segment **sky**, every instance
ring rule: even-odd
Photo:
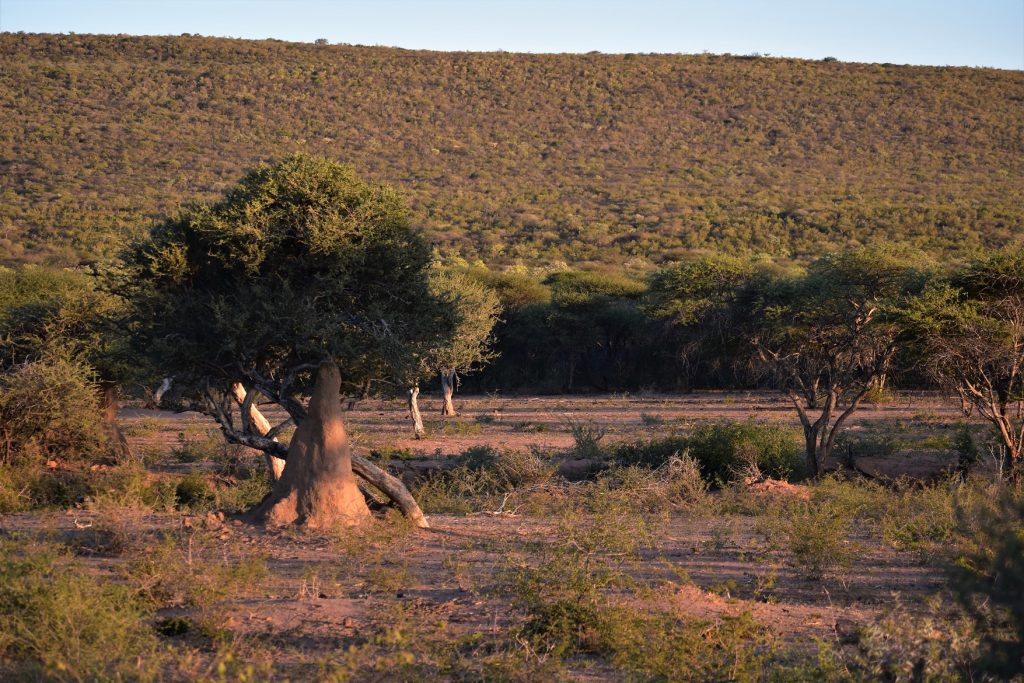
[[[544,52],[634,52],[763,54],[816,59],[832,56],[844,61],[976,66],[1024,70],[1024,0],[431,0],[0,0],[0,31],[158,35],[196,33],[204,35],[311,42],[322,37],[332,43],[396,46],[415,49]]]

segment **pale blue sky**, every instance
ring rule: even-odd
[[[173,35],[184,33],[251,38],[273,38],[308,42],[321,37],[336,42],[444,50],[497,50],[541,52],[703,52],[745,54],[753,53],[812,58],[832,56],[849,61],[981,66],[1024,69],[1024,0],[432,0],[0,0],[0,31]]]

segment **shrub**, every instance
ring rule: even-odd
[[[174,483],[170,480],[151,477],[139,463],[127,463],[120,466],[98,471],[57,469],[47,469],[29,464],[0,467],[0,512],[13,512],[56,507],[65,508],[84,503],[93,508],[169,509],[175,504]]]
[[[619,464],[658,467],[686,450],[700,464],[701,474],[706,481],[719,486],[734,480],[752,465],[765,475],[773,478],[786,479],[802,473],[802,452],[797,432],[778,426],[760,423],[715,422],[697,426],[687,435],[619,445],[614,451],[613,457]]]
[[[785,504],[772,509],[760,529],[772,545],[779,546],[786,550],[793,565],[803,570],[807,578],[820,579],[828,569],[848,564],[852,554],[848,539],[852,522],[845,509],[827,502],[793,500]]]
[[[211,506],[215,501],[215,493],[206,478],[198,472],[193,471],[178,482],[175,489],[175,499],[178,507],[191,510],[200,510]]]
[[[607,433],[606,429],[592,421],[569,420],[567,424],[574,442],[573,450],[575,457],[582,458],[597,459],[602,456],[600,442]]]
[[[0,379],[0,449],[0,456],[5,464],[33,464],[41,466],[48,460],[58,458],[64,461],[92,462],[108,454],[108,444],[102,426],[98,389],[88,368],[71,360],[57,356],[25,364]]]
[[[918,489],[912,488],[901,492],[892,499],[881,520],[882,539],[897,548],[914,550],[945,543],[952,537],[956,524],[955,504],[954,493],[949,486],[939,484]]]
[[[852,663],[865,680],[904,681],[954,681],[991,680],[986,677],[977,677],[978,671],[971,666],[977,652],[977,638],[970,625],[962,619],[946,620],[934,615],[916,616],[897,605],[893,610],[881,618],[862,627],[858,635],[859,654]],[[939,612],[939,606],[933,603],[931,612]]]
[[[155,542],[130,548],[123,573],[145,604],[153,608],[183,606],[191,609],[194,622],[211,637],[219,637],[226,617],[224,609],[228,601],[251,595],[260,588],[262,581],[268,574],[266,557],[236,543],[228,543],[218,540],[219,530],[188,529],[175,533],[165,533]]]
[[[554,542],[540,546],[539,556],[518,566],[512,574],[513,603],[525,614],[516,636],[531,645],[532,649],[558,658],[575,654],[593,655],[644,680],[754,680],[764,667],[768,633],[746,614],[710,621],[684,619],[664,610],[663,605],[643,609],[634,601],[622,606],[611,596],[634,585],[626,564],[640,560],[639,552],[652,538],[645,514],[628,508],[583,513],[580,509],[568,510],[560,521]]]
[[[487,446],[479,446],[468,449],[459,456],[459,464],[453,468],[435,474],[415,487],[414,494],[422,507],[429,512],[469,512],[486,505],[497,507],[505,496],[526,486],[541,484],[552,477],[552,468],[541,460],[536,452],[500,451]]]
[[[25,541],[9,540],[0,542],[0,677],[8,676],[10,680],[33,680],[41,678],[56,680],[151,680],[157,678],[159,661],[155,632],[146,624],[151,614],[135,595],[131,588],[100,578],[56,547],[32,545]]]
[[[972,617],[982,637],[983,657],[979,663],[983,671],[1008,677],[1018,674],[1024,665],[1024,499],[1004,490],[988,496],[978,496],[968,504],[962,504],[958,509],[960,555],[951,570],[955,595]]]

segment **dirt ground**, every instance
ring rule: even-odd
[[[460,515],[430,514],[430,530],[404,530],[399,537],[351,554],[336,538],[250,526],[234,519],[147,512],[124,522],[138,541],[168,529],[199,534],[223,556],[257,554],[265,557],[269,575],[255,588],[225,602],[225,625],[239,639],[274,645],[278,665],[294,664],[293,677],[313,676],[311,667],[354,639],[379,630],[392,611],[401,607],[427,620],[442,620],[452,637],[508,633],[516,623],[512,602],[495,589],[517,552],[552,539],[552,520],[530,516],[481,513]],[[756,517],[739,513],[709,516],[698,514],[672,515],[629,571],[647,585],[659,587],[659,600],[680,615],[709,620],[748,613],[784,642],[799,646],[819,640],[845,644],[859,626],[882,618],[898,605],[920,615],[932,610],[928,598],[943,589],[943,572],[922,553],[897,550],[853,533],[849,565],[812,579],[796,568],[764,536]],[[572,445],[572,423],[586,421],[606,430],[608,441],[654,438],[705,420],[756,420],[798,426],[794,411],[782,398],[771,394],[702,393],[682,396],[458,397],[459,417],[446,421],[428,417],[429,438],[416,441],[401,402],[366,400],[345,414],[357,448],[363,452],[385,449],[441,459],[481,444],[504,449],[566,448]],[[153,470],[178,473],[205,466],[203,462],[178,462],[170,454],[206,439],[216,442],[215,425],[204,416],[126,407],[120,417],[134,452],[143,454]],[[957,406],[932,395],[915,395],[860,410],[849,424],[853,433],[951,434],[961,417]],[[70,542],[104,520],[85,508],[62,513],[26,513],[0,516],[0,531],[44,534]],[[927,474],[949,464],[953,453],[933,446],[862,458],[862,466],[889,474]],[[106,572],[126,560],[115,556],[84,553],[83,560]],[[440,402],[428,397],[421,405],[427,416],[439,412]],[[162,613],[165,618],[183,610],[171,608]]]
[[[606,443],[653,438],[682,431],[696,423],[721,420],[770,422],[799,429],[799,420],[790,402],[777,393],[745,392],[741,393],[699,392],[685,395],[620,395],[520,397],[456,396],[457,418],[440,417],[440,398],[427,395],[420,403],[428,433],[426,438],[415,440],[405,403],[398,400],[364,400],[346,412],[346,424],[356,452],[382,451],[444,457],[460,453],[471,447],[485,445],[503,449],[526,450],[530,448],[559,449],[573,445],[572,424],[591,423],[605,431]],[[902,393],[889,403],[863,406],[848,420],[847,431],[854,435],[878,430],[950,432],[963,419],[959,405],[934,393]],[[121,417],[134,450],[162,452],[180,445],[182,440],[214,432],[217,426],[211,419],[196,413],[176,413],[129,407],[122,409]],[[861,464],[867,469],[892,476],[906,474],[923,477],[949,464],[949,453],[915,449],[910,458],[900,453],[866,457]],[[265,410],[273,423],[284,419],[283,411]]]

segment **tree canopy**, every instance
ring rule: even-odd
[[[919,296],[909,299],[901,311],[903,324],[911,337],[920,347],[926,374],[940,386],[960,399],[966,413],[975,410],[995,427],[1000,445],[1004,450],[1007,473],[1018,481],[1022,476],[1021,459],[1024,452],[1024,296],[1024,248],[1007,249],[973,260],[944,279],[937,280]]]
[[[308,371],[325,359],[338,363],[344,383],[354,389],[369,377],[406,386],[417,373],[426,352],[442,345],[453,334],[442,303],[429,287],[430,249],[410,225],[406,204],[392,188],[365,183],[348,167],[323,158],[294,155],[275,165],[257,167],[217,203],[186,206],[178,215],[154,228],[150,237],[127,252],[119,289],[133,305],[136,350],[151,357],[194,398],[203,396],[208,388],[223,390],[235,381],[256,389],[294,413],[302,411],[295,397],[311,376]]]

